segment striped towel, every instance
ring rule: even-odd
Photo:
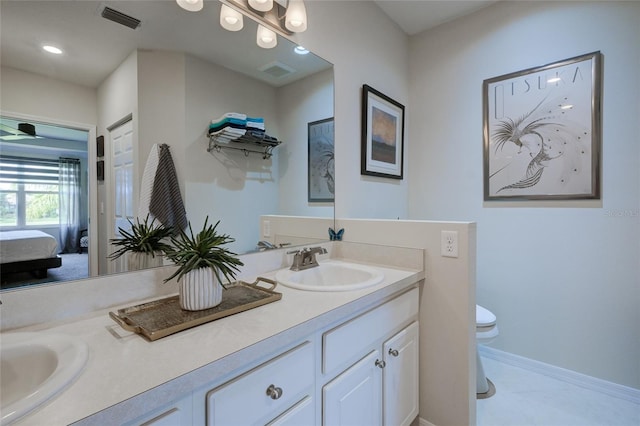
[[[180,191],[175,168],[169,148],[168,144],[161,144],[160,149],[158,165],[153,185],[153,189],[149,209],[150,213],[166,226],[172,226],[178,229],[184,230],[188,225],[186,213]]]

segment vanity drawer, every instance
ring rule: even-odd
[[[362,358],[363,352],[373,344],[393,332],[399,327],[411,320],[418,313],[419,295],[419,290],[415,288],[392,300],[341,325],[323,334],[323,373],[329,373],[340,367],[347,366]]]
[[[314,353],[312,344],[308,341],[302,344],[233,380],[207,393],[207,425],[245,425],[263,423],[275,418],[286,411],[299,401],[313,392],[314,376]]]

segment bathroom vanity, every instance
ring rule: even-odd
[[[415,268],[376,267],[385,275],[381,283],[365,289],[339,292],[313,292],[278,286],[282,300],[150,342],[121,328],[109,318],[107,310],[100,310],[77,319],[29,327],[18,331],[39,331],[79,336],[89,345],[89,360],[79,378],[50,402],[17,421],[18,425],[53,424],[201,425],[264,424],[276,425],[323,424],[410,424],[418,414],[418,331],[419,283],[425,278],[422,264]],[[273,271],[261,276],[274,277]]]

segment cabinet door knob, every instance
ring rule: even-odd
[[[374,365],[382,369],[383,368],[385,368],[386,364],[386,362],[382,360],[376,360]]]
[[[266,396],[267,394],[271,399],[276,400],[280,398],[282,396],[283,392],[282,388],[276,386],[272,384],[267,388],[266,392]]]
[[[399,354],[398,350],[394,349],[392,349],[390,348],[388,352],[391,355],[395,357],[397,357]]]

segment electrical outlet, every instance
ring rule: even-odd
[[[263,220],[263,237],[269,237],[271,236],[270,227],[270,222],[269,220],[265,220],[264,222]]]
[[[441,256],[445,257],[449,257],[458,258],[458,231],[446,231],[442,230],[441,233]]]

